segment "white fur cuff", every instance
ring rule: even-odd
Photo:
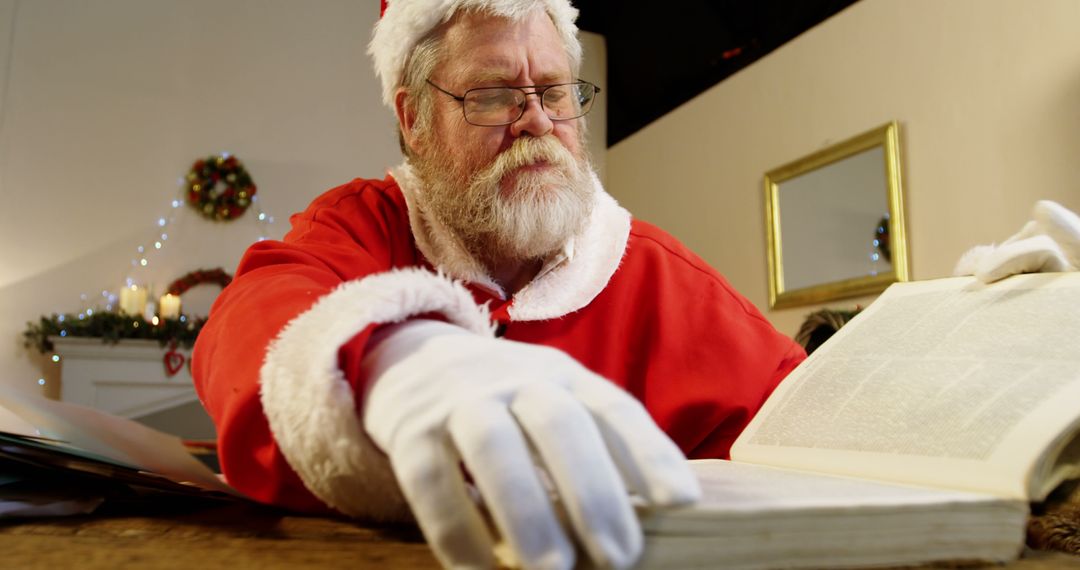
[[[992,254],[995,249],[995,245],[978,245],[973,247],[964,253],[957,262],[952,273],[953,276],[966,276],[975,275],[982,260]]]
[[[451,323],[487,337],[494,334],[486,308],[477,306],[469,292],[460,283],[418,268],[392,271],[345,283],[315,303],[309,310],[290,321],[269,347],[260,374],[262,403],[272,434],[286,459],[312,493],[329,506],[347,515],[380,520],[401,520],[409,515],[385,458],[363,431],[357,415],[354,396],[338,365],[339,348],[370,325],[400,322],[411,316],[426,313],[442,313]]]

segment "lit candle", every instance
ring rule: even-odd
[[[166,294],[160,298],[159,307],[159,316],[163,319],[178,319],[181,313],[181,300],[178,295]]]
[[[132,285],[131,286],[122,288],[120,294],[119,308],[121,313],[132,316],[138,316],[142,315],[146,305],[147,291],[145,288]]]

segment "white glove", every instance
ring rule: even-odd
[[[997,246],[977,246],[964,254],[954,269],[954,275],[974,275],[983,282],[989,283],[1017,273],[1076,271],[1080,265],[1080,217],[1055,202],[1043,200],[1037,202],[1033,209],[1032,219],[1019,232]]]
[[[597,566],[623,568],[633,565],[642,551],[643,538],[627,489],[654,507],[684,504],[698,500],[701,489],[678,448],[661,432],[638,401],[557,349],[479,336],[455,326],[435,321],[412,321],[391,327],[374,342],[363,363],[370,384],[363,411],[363,427],[388,455],[399,484],[429,544],[444,567],[493,568],[495,541],[465,483],[460,465],[463,461],[499,534],[525,568],[571,568],[575,565],[575,539]],[[553,504],[538,465],[549,475],[559,499]],[[571,537],[559,522],[561,508],[569,521]]]

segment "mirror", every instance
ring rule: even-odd
[[[770,308],[780,308],[810,304],[880,292],[893,282],[908,280],[908,264],[899,160],[898,124],[892,122],[768,172],[765,176],[765,199]]]

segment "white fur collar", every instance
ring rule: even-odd
[[[542,320],[561,317],[585,307],[601,292],[617,269],[625,250],[630,230],[630,214],[608,195],[594,172],[592,179],[596,189],[592,213],[583,230],[573,238],[573,254],[560,264],[547,270],[516,294],[509,313],[514,321]],[[453,233],[436,219],[420,208],[417,196],[422,190],[420,181],[407,162],[389,171],[401,189],[407,204],[412,232],[418,248],[428,261],[451,277],[480,285],[497,292],[502,291],[479,262],[468,253]]]

